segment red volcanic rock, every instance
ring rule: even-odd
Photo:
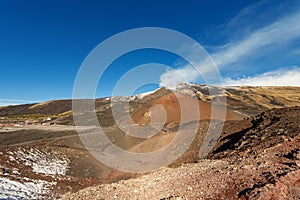
[[[136,123],[143,124],[149,124],[151,119],[149,112],[154,116],[164,116],[163,112],[166,112],[167,118],[165,123],[173,123],[175,122],[180,123],[184,123],[197,120],[220,119],[222,119],[222,113],[225,112],[226,114],[226,120],[240,120],[244,118],[244,115],[239,114],[230,110],[224,111],[224,108],[220,107],[214,107],[215,111],[215,118],[212,118],[211,114],[212,110],[212,105],[211,103],[195,99],[189,96],[184,95],[176,93],[169,93],[151,101],[146,105],[137,110],[132,116],[132,118]],[[199,116],[191,114],[184,120],[186,121],[181,121],[181,108],[180,103],[185,103],[183,104],[188,106],[184,110],[186,111],[194,109],[193,105],[197,105],[199,109]],[[156,105],[160,105],[165,109],[157,109],[151,110],[151,106],[152,107]],[[163,119],[159,120],[163,122]]]

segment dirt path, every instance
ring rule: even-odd
[[[66,139],[74,137],[78,137],[78,134],[73,134],[75,135],[63,136],[51,138],[47,138],[43,139],[34,140],[23,142],[13,144],[9,145],[5,145],[1,146],[0,147],[8,147],[21,146],[35,143],[47,141],[62,139]]]
[[[82,126],[75,126],[57,125],[51,125],[47,126],[43,125],[26,125],[28,126],[23,126],[17,127],[19,126],[13,127],[4,127],[1,129],[0,130],[0,134],[2,133],[13,132],[23,130],[33,130],[50,131],[70,131],[83,130],[87,130],[95,128],[95,126],[88,126],[90,127]]]
[[[77,131],[80,130],[85,134],[89,135],[90,134],[95,134],[95,132],[91,132],[89,131],[95,129],[95,127],[83,127],[67,126],[63,126],[35,126],[13,127],[9,127],[8,130],[4,129],[0,131],[0,147],[11,147],[15,146],[26,145],[40,142],[57,140],[62,139],[66,139],[75,137],[79,137]],[[107,131],[112,128],[106,128],[102,131]]]

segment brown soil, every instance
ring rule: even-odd
[[[236,122],[226,124],[224,133],[215,148],[214,152],[207,157],[211,160],[199,160],[198,163],[190,164],[185,164],[175,169],[169,168],[164,168],[155,172],[136,179],[132,179],[112,184],[102,184],[98,186],[87,188],[76,193],[65,195],[62,199],[172,199],[299,199],[300,195],[300,140],[299,131],[300,107],[293,107],[284,109],[274,109],[261,114],[256,117],[244,120],[238,123],[244,128],[238,128]]]
[[[138,178],[107,185],[104,184],[94,187],[87,188],[78,192],[79,193],[65,195],[62,199],[158,199],[263,199],[299,199],[300,195],[299,184],[299,176],[300,168],[298,154],[294,153],[296,158],[285,158],[299,148],[300,137],[290,140],[257,154],[241,157],[235,161],[231,159],[219,160],[202,160],[195,164],[186,164],[174,169],[164,168],[148,175]]]
[[[53,188],[53,198],[67,192],[76,193],[65,196],[64,199],[110,199],[114,198],[121,199],[247,199],[278,199],[282,195],[286,199],[299,199],[299,149],[300,107],[283,108],[300,104],[300,87],[238,87],[225,89],[225,95],[227,99],[227,113],[225,125],[222,134],[212,152],[208,155],[206,160],[199,160],[199,151],[208,127],[211,116],[211,98],[224,98],[219,96],[210,96],[205,86],[193,86],[197,96],[192,96],[178,93],[179,98],[188,104],[196,102],[200,109],[200,123],[195,139],[188,150],[170,166],[147,175],[126,173],[113,170],[99,162],[88,153],[73,130],[36,130],[30,129],[10,132],[0,131],[0,145],[15,145],[0,148],[1,156],[0,165],[8,169],[18,167],[18,163],[7,161],[8,151],[12,151],[20,146],[28,148],[36,148],[52,152],[54,154],[66,156],[70,161],[70,168],[65,179],[58,182],[57,186]],[[169,144],[177,132],[180,121],[180,108],[175,95],[168,90],[162,89],[142,99],[136,99],[130,102],[131,107],[130,112],[134,121],[140,124],[146,124],[150,122],[149,111],[159,120],[163,114],[161,109],[152,109],[156,105],[162,105],[167,114],[167,121],[161,131],[154,136],[146,139],[137,138],[127,135],[116,127],[110,107],[110,101],[103,99],[96,100],[96,112],[101,125],[105,127],[105,133],[113,143],[124,149],[134,152],[151,152]],[[4,107],[0,107],[0,123],[9,121],[41,118],[42,121],[47,116],[55,117],[56,124],[74,125],[70,99],[61,101],[53,101],[37,104]],[[183,125],[185,134],[190,134],[190,128],[199,117],[190,115]],[[28,177],[51,181],[49,177],[44,177],[34,174],[27,169],[22,167],[22,173],[26,174]],[[100,186],[80,190],[89,186],[94,186],[101,182]],[[20,144],[19,143],[34,141],[32,143]],[[119,181],[130,178],[137,178],[124,181]],[[249,118],[242,120],[246,114]],[[255,117],[250,117],[263,112]],[[127,123],[125,117],[123,123]],[[216,90],[216,94],[221,91]],[[267,110],[273,108],[277,109]]]
[[[159,116],[164,116],[163,112],[166,112],[167,117],[166,118],[166,123],[176,122],[179,123],[185,123],[197,120],[219,119],[221,118],[212,118],[211,114],[212,106],[210,103],[195,99],[191,97],[180,94],[169,93],[156,99],[150,102],[146,105],[138,110],[132,115],[132,119],[139,124],[149,124],[151,120],[150,115],[147,113],[151,112],[151,115],[156,116],[156,121],[163,121],[164,119]],[[185,121],[181,121],[181,111],[180,102],[184,102],[185,105],[198,105],[199,109],[199,115],[194,116],[192,113]],[[244,118],[244,115],[236,113],[231,110],[227,110],[226,115],[226,120],[240,120]],[[224,112],[221,107],[217,109],[215,106],[216,112],[216,117],[221,116],[222,112]],[[161,105],[164,109],[155,109],[150,110],[151,106],[152,107],[156,105]],[[187,107],[186,110],[196,109],[191,107]]]

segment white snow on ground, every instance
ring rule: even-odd
[[[55,176],[56,175],[62,175],[62,176],[66,175],[67,169],[68,171],[69,165],[68,167],[69,160],[65,158],[60,158],[56,157],[53,153],[44,152],[37,149],[32,148],[28,150],[23,149],[19,148],[16,154],[18,158],[16,159],[19,160],[25,161],[24,162],[26,166],[30,166],[33,168],[33,172],[39,173],[42,174]]]
[[[188,88],[191,87],[192,84],[183,82],[183,83],[176,84],[172,84],[172,85],[165,87],[170,90],[175,91]]]
[[[135,95],[136,98],[140,99],[144,98],[144,97],[152,94],[160,89],[159,87],[158,89],[151,91],[139,94]]]
[[[49,152],[35,148],[27,148],[19,147],[14,150],[6,152],[5,156],[8,160],[10,165],[9,168],[0,165],[0,200],[5,199],[15,199],[19,200],[28,199],[45,199],[50,194],[52,187],[56,184],[55,180],[59,179],[64,178],[69,167],[69,160],[61,155],[57,154],[54,152]],[[35,174],[39,174],[36,179],[28,176],[32,178],[25,177],[22,173],[24,169],[33,173],[33,177],[35,177],[34,173]],[[49,179],[49,176],[53,177],[53,181],[47,181],[43,180],[42,176],[47,176]]]
[[[0,199],[42,199],[43,195],[50,191],[49,190],[48,186],[52,184],[50,183],[45,181],[39,180],[33,180],[26,182],[23,183],[16,181],[11,180],[7,178],[0,177]]]
[[[121,101],[122,102],[127,102],[137,99],[141,99],[152,94],[160,89],[159,87],[158,89],[151,91],[139,94],[138,94],[131,96],[117,96],[109,97],[105,99],[106,101],[111,100],[112,102],[112,103]]]
[[[127,102],[131,101],[135,99],[135,96],[115,96],[111,97],[111,103],[113,104],[114,103],[123,102]]]

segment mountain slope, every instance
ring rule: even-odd
[[[194,128],[194,124],[199,122],[199,127],[194,140],[187,151],[170,166],[177,169],[167,169],[168,173],[158,172],[148,176],[147,182],[138,182],[142,179],[130,180],[135,184],[141,184],[142,190],[126,185],[117,185],[116,193],[123,193],[129,197],[134,198],[147,193],[148,189],[152,191],[148,198],[159,197],[169,199],[177,197],[188,197],[193,198],[204,197],[216,199],[241,197],[246,199],[258,190],[280,189],[280,184],[288,185],[287,179],[291,179],[296,182],[291,176],[297,177],[297,149],[300,145],[297,141],[299,129],[299,108],[290,106],[299,105],[299,87],[216,87],[192,84],[180,84],[170,88],[162,88],[150,93],[129,97],[117,97],[96,99],[95,111],[106,135],[114,144],[128,151],[141,153],[154,151],[168,145],[176,134],[180,123],[180,110],[177,97],[188,105],[195,103],[200,107],[200,118],[196,115],[189,115],[181,125],[183,132],[189,134]],[[111,183],[142,175],[121,172],[110,168],[99,162],[87,151],[76,133],[73,120],[71,100],[58,100],[44,103],[4,107],[0,107],[0,130],[3,145],[0,149],[0,153],[3,158],[0,164],[5,171],[9,171],[11,180],[18,181],[18,176],[10,172],[19,169],[22,176],[30,170],[19,163],[11,161],[9,152],[15,152],[21,147],[43,150],[47,147],[55,155],[61,155],[69,160],[68,171],[65,177],[57,182],[57,186],[51,188],[55,197],[69,191],[74,192],[97,183]],[[208,128],[211,117],[211,110],[215,105],[218,113],[227,106],[227,115],[222,134],[213,150],[206,158],[218,160],[199,160],[199,151]],[[146,138],[139,138],[126,134],[117,126],[111,110],[112,104],[117,106],[117,112],[121,114],[118,123],[129,125],[130,131],[136,130],[136,124],[128,124],[129,118],[141,125],[145,125],[149,123],[153,115],[159,122],[165,112],[167,121],[161,126],[163,130],[157,131],[156,135]],[[106,191],[103,187],[111,189],[111,185],[100,185],[98,196],[113,195],[113,191]],[[158,182],[157,186],[145,187],[145,193],[143,187],[152,181]],[[226,97],[227,105],[217,104]],[[39,177],[34,172],[30,172],[30,178]],[[218,119],[214,118],[214,125],[222,124]],[[185,179],[185,174],[189,174],[190,170],[190,179]],[[94,127],[87,126],[82,128],[87,130]],[[189,114],[192,107],[184,110]],[[129,102],[129,111],[124,109]],[[131,194],[135,188],[138,194]],[[127,195],[127,186],[131,192]],[[224,182],[226,184],[213,184],[215,183]],[[269,108],[277,108],[270,112]],[[246,176],[252,177],[250,182]],[[187,164],[198,162],[202,164]],[[255,171],[261,168],[265,171]],[[78,113],[84,117],[85,113]],[[49,181],[54,179],[45,177]],[[277,182],[272,181],[274,176]],[[172,191],[167,193],[163,191]],[[216,194],[207,194],[211,192]]]
[[[211,101],[218,102],[218,100],[226,98],[226,106],[229,113],[227,113],[229,118],[237,119],[241,116],[254,116],[265,110],[273,108],[282,108],[300,105],[300,87],[217,87],[185,83],[174,86],[170,89],[164,88],[159,89],[151,93],[129,97],[114,97],[114,99],[125,103],[130,101],[130,112],[134,121],[141,123],[149,123],[149,117],[143,115],[148,112],[151,105],[163,105],[169,113],[168,118],[168,122],[178,121],[179,116],[179,112],[178,102],[173,93],[174,92],[182,98],[188,100],[194,99],[198,100],[200,108],[202,108],[201,119],[208,119],[210,115],[210,111]],[[61,124],[74,125],[72,115],[72,100],[55,100],[36,104],[31,104],[12,106],[0,107],[0,117],[10,118],[16,120],[25,121],[24,119],[35,121],[37,118],[40,122],[52,116],[56,124]],[[101,98],[95,100],[95,110],[100,121],[105,126],[111,126],[115,123],[112,116],[111,105],[112,98]]]
[[[175,169],[167,168],[163,168],[150,174],[141,177],[107,185],[101,184],[95,187],[90,187],[73,194],[67,194],[61,199],[163,199],[274,199],[300,199],[300,133],[300,107],[291,107],[293,108],[273,109],[268,111],[250,119],[246,119],[239,123],[248,128],[238,127],[236,123],[229,123],[225,128],[223,136],[215,147],[215,151],[209,155],[210,160],[203,159],[193,164],[185,164]],[[269,139],[262,139],[265,137]]]

